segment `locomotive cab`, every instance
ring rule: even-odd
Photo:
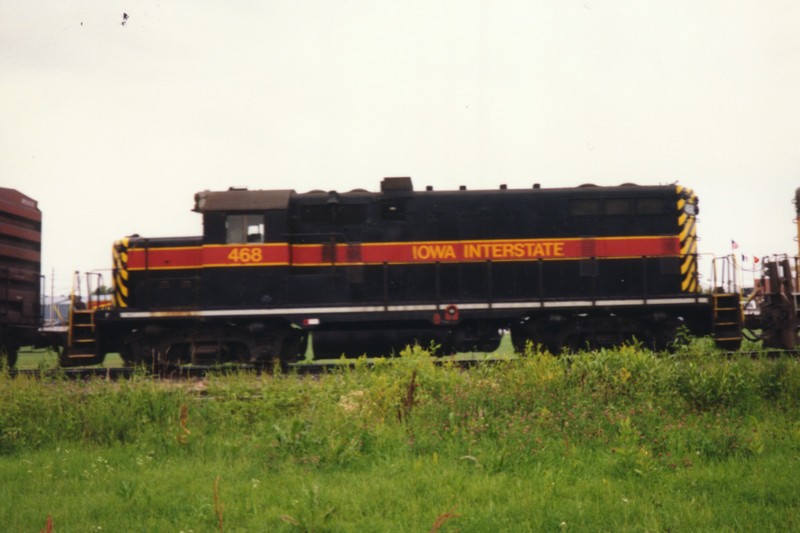
[[[280,281],[286,276],[287,216],[289,203],[293,190],[253,191],[232,188],[227,191],[216,192],[206,191],[197,194],[195,198],[195,210],[203,215],[203,243],[201,256],[203,299],[206,306],[215,307],[267,306],[286,301],[286,284]],[[264,269],[268,265],[275,268]]]
[[[245,189],[232,188],[227,191],[216,192],[206,191],[195,194],[195,211],[203,215],[203,244],[208,245],[277,243],[286,242],[287,224],[287,212],[292,190],[262,191],[249,191]]]

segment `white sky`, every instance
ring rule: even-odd
[[[110,267],[111,242],[132,232],[147,236],[199,235],[201,217],[191,211],[195,191],[230,187],[316,189],[376,189],[382,176],[412,175],[416,187],[457,188],[529,187],[536,181],[547,187],[573,186],[589,182],[603,185],[680,183],[693,188],[701,198],[700,252],[728,254],[732,238],[745,254],[796,253],[793,196],[800,183],[800,3],[793,1],[672,0],[667,2],[603,1],[269,0],[222,2],[179,0],[80,0],[76,1],[0,0],[0,186],[13,187],[38,200],[44,215],[43,269],[48,276],[55,270],[57,287],[69,287],[71,271]]]

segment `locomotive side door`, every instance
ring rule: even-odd
[[[338,201],[333,195],[329,198],[327,193],[308,193],[309,196],[296,203],[290,214],[290,224],[288,237],[289,259],[288,292],[291,303],[302,304],[345,303],[349,298],[343,262],[340,246],[347,241],[337,224]]]

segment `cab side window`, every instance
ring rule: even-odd
[[[228,215],[226,219],[226,243],[231,244],[258,243],[264,243],[265,229],[264,216],[259,214],[237,214],[233,215]]]

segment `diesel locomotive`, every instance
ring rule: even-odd
[[[724,317],[725,297],[738,309],[738,295],[702,293],[698,283],[696,221],[699,201],[693,191],[679,185],[551,188],[472,190],[414,190],[410,177],[383,178],[379,193],[356,189],[351,192],[231,189],[196,193],[194,209],[204,219],[201,236],[150,238],[134,235],[119,240],[113,246],[113,305],[76,312],[62,364],[99,363],[106,353],[119,352],[126,362],[152,365],[236,361],[258,364],[289,363],[306,353],[310,337],[315,358],[391,354],[412,343],[435,347],[442,354],[495,350],[506,331],[519,351],[530,341],[557,353],[564,349],[615,345],[632,338],[658,349],[669,344],[681,326],[698,336],[713,334],[721,346],[736,347],[741,341],[741,313]]]

